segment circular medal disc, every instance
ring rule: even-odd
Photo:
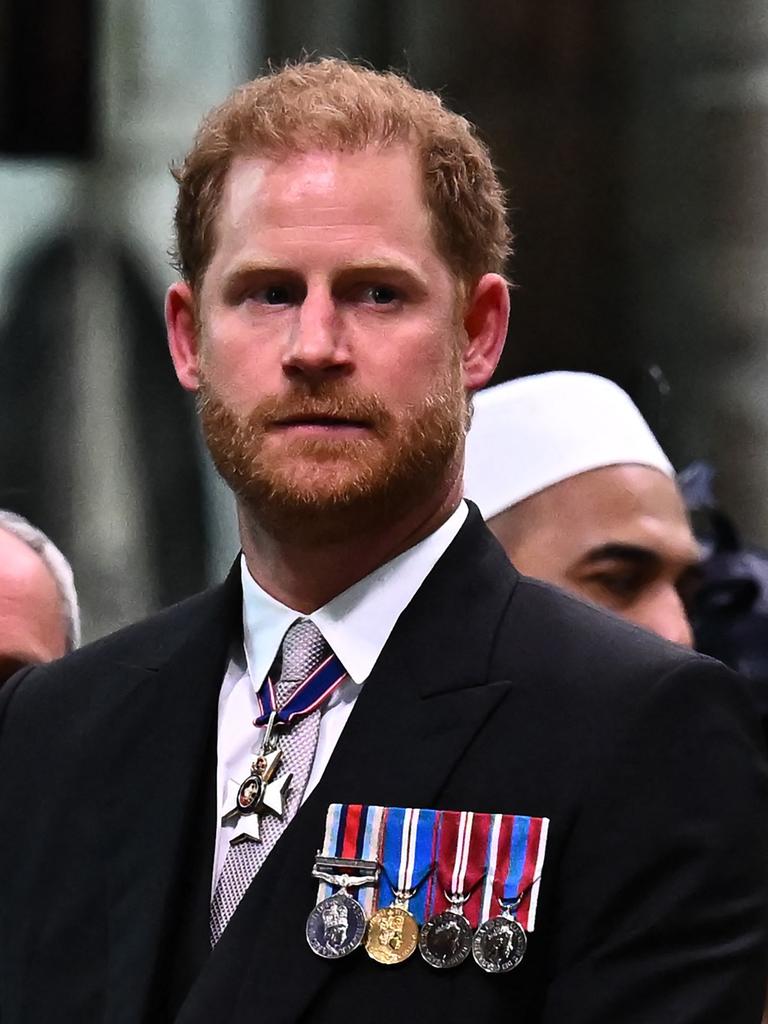
[[[524,957],[527,945],[526,933],[515,919],[502,915],[485,921],[476,931],[472,944],[472,953],[477,964],[487,973],[503,973],[511,970],[518,966]]]
[[[237,810],[242,815],[253,813],[259,802],[263,789],[263,781],[258,775],[251,775],[243,782],[239,788],[237,796]]]
[[[462,914],[447,910],[432,917],[422,929],[419,941],[419,950],[424,960],[433,967],[442,969],[458,966],[466,959],[472,949],[472,929],[470,923]]]
[[[330,959],[340,958],[348,955],[360,946],[365,936],[366,928],[365,914],[359,902],[345,893],[338,893],[320,902],[309,915],[306,926],[306,935],[308,943],[313,952],[322,957]]]
[[[401,963],[413,954],[418,943],[419,931],[415,918],[404,908],[393,905],[374,912],[370,920],[365,945],[366,951],[370,957],[381,964],[390,965]]]

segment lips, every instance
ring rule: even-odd
[[[302,427],[345,428],[370,429],[371,425],[369,421],[344,417],[318,414],[302,414],[273,421],[272,426],[279,428]]]

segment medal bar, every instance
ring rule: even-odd
[[[496,975],[510,971],[522,962],[534,922],[549,823],[548,819],[514,815],[334,804],[329,808],[323,847],[317,854],[312,874],[321,882],[317,905],[307,921],[307,940],[316,954],[331,959],[341,958],[364,944],[369,957],[387,966],[404,962],[418,948],[428,965],[440,969],[458,966],[470,955],[482,970]]]
[[[349,859],[323,856],[319,852],[315,859],[315,870],[328,873],[357,871],[363,874],[376,874],[376,881],[378,881],[378,875],[380,868],[378,861],[358,859]]]

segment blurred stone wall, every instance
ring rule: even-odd
[[[634,344],[664,365],[671,387],[671,408],[665,432],[678,466],[697,456],[710,457],[718,469],[718,494],[748,537],[768,545],[768,352],[768,14],[768,6],[755,0],[679,0],[674,4],[626,1],[619,6],[631,89],[627,110],[626,199],[631,311]]]

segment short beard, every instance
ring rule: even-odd
[[[197,399],[205,439],[218,472],[239,499],[247,522],[261,528],[277,539],[304,542],[333,541],[368,532],[393,521],[445,490],[453,472],[458,473],[469,412],[458,359],[454,359],[421,403],[393,415],[377,394],[358,395],[345,384],[334,381],[317,384],[295,384],[288,397],[263,399],[246,417],[236,415],[216,393],[204,377]],[[269,435],[272,423],[298,416],[336,417],[366,423],[370,429],[359,439],[323,437],[286,440],[277,449]]]

